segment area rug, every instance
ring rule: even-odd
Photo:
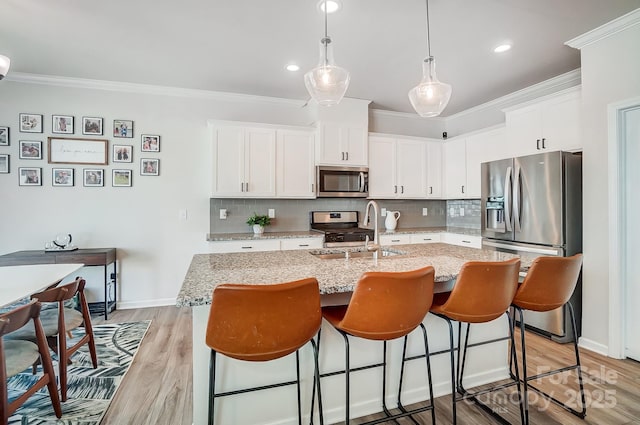
[[[28,400],[9,420],[9,424],[99,425],[110,403],[130,366],[149,327],[150,321],[137,322],[99,325],[93,327],[98,359],[98,369],[93,368],[87,345],[83,345],[71,358],[72,362],[68,369],[68,401],[61,403],[63,416],[59,419],[55,417],[47,389],[42,389]],[[37,379],[28,370],[8,380],[9,400],[13,399],[23,392]],[[58,371],[57,358],[53,353],[54,370]],[[83,336],[83,331],[79,330],[74,333],[75,338]],[[39,369],[38,374],[43,373]]]

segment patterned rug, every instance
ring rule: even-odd
[[[31,397],[9,420],[9,424],[99,425],[118,387],[126,374],[149,327],[150,321],[99,325],[93,327],[98,359],[98,369],[93,369],[87,345],[82,346],[71,358],[72,362],[68,369],[68,400],[62,404],[62,419],[56,419],[46,387]],[[18,396],[35,380],[30,369],[10,379],[8,383],[10,401]],[[54,370],[58,370],[57,359],[53,353]],[[74,333],[75,337],[82,336],[83,330]],[[43,373],[39,369],[38,374]]]

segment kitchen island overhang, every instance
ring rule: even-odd
[[[395,245],[392,250],[401,254],[377,259],[359,258],[320,259],[317,250],[285,251],[194,255],[177,300],[177,306],[193,308],[193,399],[194,425],[207,423],[209,348],[204,344],[207,321],[213,288],[222,283],[272,284],[312,277],[318,280],[324,304],[346,303],[359,277],[366,271],[407,271],[430,265],[436,268],[436,293],[450,290],[461,267],[466,261],[502,261],[517,257],[512,254],[441,244]],[[216,401],[216,423],[255,424],[297,424],[295,388],[281,388],[276,390],[229,397]],[[288,356],[270,363],[250,363],[224,358],[219,362],[220,390],[225,391],[282,381],[295,375],[295,361]],[[465,384],[469,388],[509,377],[507,340],[471,349],[465,375]],[[352,418],[380,411],[381,370],[366,370],[352,376]],[[327,423],[342,421],[344,416],[344,374],[322,379],[324,413]],[[344,370],[344,347],[339,334],[323,323],[320,365],[322,373]],[[415,361],[408,363],[403,389],[403,403],[408,404],[426,400],[428,392],[422,374],[427,373],[423,362]],[[379,362],[382,356],[382,345],[369,341],[354,340],[351,347],[352,366]],[[430,314],[424,320],[429,335],[430,351],[435,352],[446,350],[449,345],[448,328],[444,321]],[[388,405],[395,406],[402,344],[402,339],[389,343]],[[450,394],[449,356],[445,354],[432,357],[434,393],[438,396]],[[475,325],[471,332],[471,343],[508,337],[507,320],[504,316],[487,324]],[[303,375],[302,406],[310,406],[312,378],[312,356],[310,346],[301,350],[301,371]],[[419,335],[409,337],[409,355],[421,354]]]

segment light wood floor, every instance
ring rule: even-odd
[[[101,425],[190,425],[192,421],[192,361],[191,310],[187,308],[160,307],[143,309],[115,311],[108,320],[112,323],[152,319],[152,323],[132,365],[117,393]],[[640,425],[640,363],[630,360],[615,360],[581,349],[581,357],[584,374],[588,409],[586,418],[581,420],[553,404],[548,406],[538,397],[531,395],[530,420],[532,424]],[[527,352],[530,369],[550,367],[567,364],[573,359],[572,344],[557,344],[527,332]],[[458,402],[458,424],[495,424],[493,419],[475,406]],[[450,396],[436,398],[437,423],[451,423]],[[572,397],[572,393],[565,394],[567,387],[547,378],[539,386],[553,392],[559,398]],[[517,407],[511,405],[503,416],[513,424],[520,422]],[[429,412],[416,417],[420,424],[431,424]],[[105,321],[94,316],[94,322],[98,324]],[[573,376],[567,376],[568,382],[573,383]],[[403,419],[400,423],[412,423]]]

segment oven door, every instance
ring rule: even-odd
[[[342,167],[320,166],[317,169],[317,197],[368,197],[368,168],[364,167]]]

